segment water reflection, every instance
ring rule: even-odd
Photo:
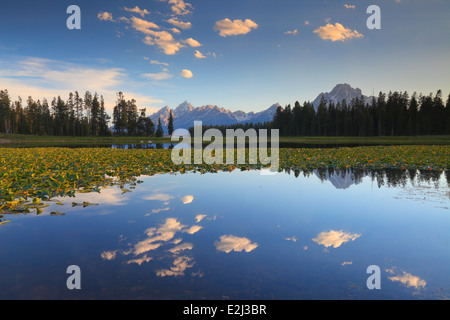
[[[133,144],[118,144],[108,145],[108,147],[110,147],[114,149],[173,149],[175,145],[171,143],[141,143],[135,144],[137,143]]]
[[[450,187],[450,171],[411,170],[387,169],[366,170],[360,169],[347,169],[323,168],[322,169],[298,170],[285,169],[284,172],[288,174],[293,173],[296,178],[302,177],[309,177],[313,175],[317,176],[322,182],[329,181],[337,189],[347,189],[353,185],[357,185],[361,183],[364,177],[370,177],[371,181],[376,181],[378,187],[380,188],[384,186],[389,187],[403,187],[410,183],[414,184],[427,183],[434,183],[437,188],[442,179],[445,178],[449,187]]]
[[[235,299],[423,298],[430,299],[450,297],[449,252],[450,241],[449,189],[447,172],[383,170],[377,171],[324,169],[307,171],[288,171],[272,176],[261,176],[257,171],[199,174],[164,174],[140,178],[144,182],[124,194],[119,186],[106,187],[98,193],[81,193],[72,198],[65,197],[54,199],[41,214],[15,215],[7,218],[13,222],[0,227],[0,241],[8,245],[0,247],[0,272],[11,276],[0,278],[0,298],[31,297],[37,288],[50,287],[41,298],[70,298],[59,284],[65,283],[64,272],[67,263],[80,265],[88,285],[82,292],[83,298],[220,299],[226,296]],[[366,287],[366,268],[373,264],[379,265],[382,272],[382,291],[369,291]],[[56,210],[66,212],[65,216],[53,217],[49,215]],[[35,268],[35,261],[39,261],[39,268]]]
[[[319,233],[316,238],[311,239],[318,244],[322,245],[326,248],[330,247],[337,248],[341,246],[343,244],[350,241],[354,241],[355,240],[361,236],[361,234],[353,234],[344,232],[341,230],[338,231],[334,230],[330,230],[332,231],[323,232]]]
[[[185,270],[192,267],[194,264],[193,258],[180,254],[186,251],[193,249],[193,244],[188,242],[183,242],[183,238],[175,238],[176,234],[185,233],[192,235],[204,228],[198,225],[193,225],[189,227],[183,224],[175,218],[167,218],[164,223],[157,227],[152,227],[145,230],[146,238],[138,242],[127,249],[121,250],[104,251],[99,255],[105,260],[111,261],[116,259],[118,253],[126,256],[133,255],[133,258],[126,261],[127,264],[135,263],[140,266],[145,262],[151,261],[154,257],[148,256],[149,253],[165,246],[171,248],[164,250],[172,254],[173,264],[170,268],[156,270],[156,275],[161,277],[172,276],[183,276]]]
[[[244,237],[239,237],[231,235],[224,235],[220,237],[220,241],[216,241],[214,244],[217,250],[229,253],[232,251],[240,252],[244,251],[249,253],[258,247],[258,243],[252,243],[248,238]]]
[[[407,287],[418,289],[423,289],[426,287],[427,283],[426,281],[417,276],[415,276],[402,270],[401,272],[396,271],[396,267],[392,267],[394,268],[384,270],[387,272],[387,273],[393,275],[388,277],[388,279],[394,282],[399,282]]]

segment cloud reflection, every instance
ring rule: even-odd
[[[175,234],[179,231],[186,227],[174,218],[168,218],[165,223],[158,228],[149,228],[144,232],[147,234],[148,238],[136,244],[135,247],[134,254],[137,255],[159,248],[163,243],[160,242],[167,242],[174,238]]]
[[[184,275],[184,271],[189,268],[193,267],[195,263],[192,258],[185,256],[179,256],[174,260],[173,265],[170,269],[164,269],[158,270],[156,271],[156,275],[161,277],[172,276],[180,276]]]
[[[135,263],[139,265],[140,267],[142,263],[146,262],[148,263],[151,259],[152,261],[152,258],[147,256],[147,255],[142,256],[144,257],[133,259],[128,261],[127,264],[130,264]]]
[[[192,195],[188,195],[183,197],[182,196],[181,200],[183,203],[184,204],[189,204],[193,202],[194,198]]]
[[[214,244],[217,250],[222,251],[228,253],[232,251],[241,252],[243,251],[250,252],[258,247],[258,243],[253,243],[247,238],[243,237],[239,237],[231,235],[224,235],[220,237],[220,241],[216,241]]]
[[[185,254],[194,247],[192,243],[184,242],[182,238],[175,236],[180,233],[185,233],[192,235],[199,231],[204,227],[197,225],[187,226],[183,224],[175,218],[167,218],[164,223],[157,227],[152,227],[145,230],[146,238],[134,244],[130,244],[131,248],[126,250],[105,251],[101,253],[102,260],[115,260],[118,253],[125,255],[133,254],[135,257],[125,262],[128,264],[136,264],[140,266],[144,263],[148,263],[156,257],[149,256],[149,252],[172,245],[173,247],[165,250],[166,254],[158,257],[158,260],[168,258],[172,259],[172,265],[168,268],[156,270],[156,275],[161,277],[174,276],[183,276],[186,269],[190,268],[195,264],[194,259]],[[154,253],[160,255],[162,250]]]
[[[200,214],[196,216],[195,219],[197,223],[201,222],[207,215],[201,214]]]
[[[187,250],[192,250],[193,248],[193,244],[191,243],[183,243],[169,250],[168,251],[172,253],[176,254],[182,251]]]
[[[426,281],[418,277],[404,271],[401,272],[403,273],[388,277],[388,279],[395,282],[395,281],[399,282],[408,287],[412,287],[417,289],[424,288],[425,288],[426,284],[427,284]],[[393,269],[387,269],[386,272],[393,274],[395,273]]]
[[[166,202],[174,198],[173,196],[169,194],[157,193],[155,194],[153,194],[143,197],[144,200],[150,200],[161,201]]]
[[[349,241],[353,241],[361,236],[361,234],[356,234],[346,233],[341,230],[340,231],[332,230],[331,231],[325,232],[321,232],[317,237],[312,239],[315,242],[326,247],[326,248],[331,247],[336,248],[340,247],[343,243],[345,243]]]
[[[109,261],[114,260],[118,251],[119,250],[114,250],[116,251],[106,251],[101,253],[101,256],[103,260],[105,260]]]
[[[184,233],[193,234],[197,233],[199,231],[204,228],[201,226],[195,225],[185,230],[183,230]]]

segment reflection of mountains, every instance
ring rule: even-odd
[[[319,172],[319,170],[314,170],[314,174],[323,181],[327,181],[331,182],[333,186],[337,189],[348,189],[351,185],[355,184],[356,185],[362,182],[362,178],[368,174],[361,176],[357,176],[353,175],[351,170],[347,169],[340,172],[335,172],[330,174],[328,170],[324,173],[325,172]]]
[[[311,175],[315,175],[323,182],[329,181],[336,189],[347,189],[351,186],[360,184],[365,177],[377,182],[378,187],[386,186],[389,187],[394,187],[405,186],[409,183],[413,184],[428,183],[434,183],[437,188],[442,178],[446,177],[447,184],[450,186],[450,171],[438,172],[440,171],[418,170],[380,169],[375,170],[347,169],[322,168],[324,169],[318,169],[306,171],[298,170],[292,170],[288,169],[284,171],[289,174],[293,172],[295,177],[299,177],[301,173],[304,177],[308,177]]]

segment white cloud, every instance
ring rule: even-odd
[[[173,55],[177,53],[180,49],[184,47],[180,42],[176,41],[170,33],[166,31],[161,31],[159,32],[150,30],[149,34],[151,35],[146,36],[143,42],[148,45],[157,45],[161,49],[162,49],[165,54],[169,55]]]
[[[203,55],[200,51],[196,50],[194,56],[199,59],[203,59],[207,57]]]
[[[141,9],[137,6],[133,8],[130,8],[124,7],[124,10],[129,12],[136,13],[142,16],[143,17],[145,17],[146,14],[150,14],[150,12],[149,11],[145,9]]]
[[[353,241],[361,236],[360,234],[356,234],[346,233],[341,230],[340,231],[332,230],[328,232],[321,232],[317,237],[312,239],[315,242],[326,247],[326,248],[331,247],[336,248],[340,247],[343,243],[345,243],[349,241]]]
[[[348,9],[355,9],[355,5],[352,5],[344,4],[344,7]]]
[[[198,47],[202,46],[198,41],[192,38],[188,38],[188,39],[182,41],[192,47]]]
[[[110,21],[114,22],[113,18],[112,13],[106,12],[99,12],[97,16],[98,19],[102,21]]]
[[[287,34],[294,35],[294,36],[298,34],[298,29],[296,29],[291,31],[287,31],[283,34]]]
[[[237,35],[241,35],[249,33],[253,29],[257,29],[258,25],[254,21],[247,19],[244,21],[240,20],[236,20],[232,21],[230,19],[226,18],[215,23],[214,28],[215,31],[219,31],[219,35],[223,37]]]
[[[309,25],[310,23],[307,19],[304,23],[304,25]]]
[[[148,96],[131,92],[127,92],[125,84],[130,83],[128,76],[122,68],[103,68],[97,65],[94,67],[76,63],[71,63],[59,60],[47,59],[32,57],[21,57],[17,59],[9,59],[5,61],[0,60],[0,87],[8,89],[11,97],[18,96],[25,98],[31,95],[35,99],[47,98],[48,101],[59,95],[67,98],[70,92],[78,91],[80,95],[87,91],[100,94],[104,96],[106,106],[109,112],[115,104],[116,98],[116,92],[121,91],[134,97],[140,104],[149,103],[147,104],[163,102]]]
[[[167,22],[181,29],[186,30],[191,28],[192,26],[191,22],[185,22],[181,21],[176,18],[172,18],[168,20],[167,21]]]
[[[193,8],[191,4],[186,2],[183,0],[168,0],[168,3],[171,4],[171,8],[174,13],[180,15],[184,15],[188,14],[192,12],[190,9],[194,9]],[[164,1],[166,0],[161,0]]]
[[[149,61],[152,64],[158,65],[169,66],[169,64],[168,63],[160,62],[156,60],[151,60],[150,58],[146,57],[144,57],[144,59]]]
[[[341,23],[335,23],[335,25],[329,23],[325,26],[322,26],[312,32],[317,34],[321,39],[334,41],[344,41],[350,39],[363,37],[363,35],[357,31],[345,28]]]
[[[167,80],[173,77],[174,76],[166,72],[161,72],[159,73],[150,73],[142,74],[142,76],[150,80],[156,81]]]
[[[176,28],[172,28],[171,31],[175,34],[179,34],[182,32],[180,30]]]
[[[191,78],[193,77],[193,73],[190,70],[184,69],[178,74],[181,76],[185,78]]]
[[[216,241],[214,244],[217,250],[222,251],[228,253],[232,251],[240,252],[244,251],[249,253],[258,247],[258,243],[253,243],[247,238],[243,237],[239,237],[231,235],[224,235],[220,237],[220,241]]]
[[[132,17],[131,19],[132,27],[133,28],[138,31],[143,32],[141,33],[153,35],[154,33],[154,31],[150,29],[159,29],[160,27],[154,23],[136,17]]]
[[[152,29],[159,29],[160,27],[154,23],[136,17],[132,17],[132,27],[136,30],[146,34],[146,36],[143,41],[146,44],[151,46],[155,45],[162,49],[165,54],[169,55],[173,55],[177,53],[180,49],[184,47],[181,43],[175,40],[171,33],[167,31],[157,31]]]

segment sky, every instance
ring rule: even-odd
[[[126,99],[135,99],[139,108],[147,108],[148,115],[165,106],[175,108],[185,100],[194,106],[213,105],[233,111],[263,111],[275,103],[284,105],[313,100],[322,92],[329,92],[337,83],[347,83],[362,90],[364,95],[381,92],[404,91],[429,94],[441,89],[446,97],[450,89],[450,1],[446,0],[244,0],[201,0],[89,1],[82,0],[36,1],[15,0],[2,2],[0,13],[0,89],[7,89],[13,101],[20,96],[24,100],[31,95],[35,100],[60,96],[67,100],[69,92],[95,92],[104,96],[107,108],[111,113],[118,91],[123,92]],[[369,29],[366,22],[373,14],[366,11],[371,4],[380,8],[380,29]],[[80,7],[80,29],[68,29],[67,24],[74,12],[66,13],[70,4]]]

